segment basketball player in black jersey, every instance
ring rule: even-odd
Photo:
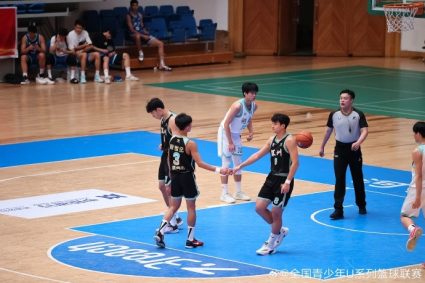
[[[161,120],[161,144],[159,145],[159,149],[162,150],[161,160],[158,172],[159,188],[162,194],[165,203],[167,207],[169,207],[170,197],[170,182],[168,165],[167,158],[168,154],[169,142],[171,138],[175,128],[175,124],[174,120],[176,114],[165,108],[163,101],[158,98],[153,98],[146,104],[146,111],[151,114],[155,118]],[[178,228],[183,222],[176,211],[176,213],[171,220],[166,230],[167,233],[176,233],[179,231]]]
[[[275,253],[277,248],[288,233],[289,229],[282,226],[282,215],[291,195],[294,184],[294,177],[299,165],[298,158],[298,151],[295,138],[287,132],[287,128],[290,122],[290,118],[286,114],[276,113],[271,118],[273,131],[276,135],[271,137],[262,148],[252,155],[238,166],[233,169],[234,173],[244,167],[253,163],[268,153],[270,153],[271,169],[258,195],[256,202],[256,211],[267,223],[271,225],[271,233],[268,239],[256,253],[260,255],[267,255]],[[268,210],[269,203],[272,203],[272,209]]]
[[[168,158],[171,180],[171,195],[169,208],[160,224],[159,228],[156,232],[154,238],[158,247],[165,248],[164,234],[169,223],[175,213],[180,207],[183,196],[186,200],[187,214],[188,233],[185,248],[195,248],[205,244],[195,238],[196,208],[196,199],[199,193],[194,174],[195,168],[195,163],[201,168],[219,173],[223,175],[228,174],[231,170],[224,168],[215,167],[202,161],[195,142],[189,139],[186,135],[190,132],[192,125],[192,118],[184,112],[175,117],[176,131],[169,142],[169,151]]]

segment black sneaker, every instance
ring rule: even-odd
[[[23,76],[21,83],[23,85],[29,84],[30,82],[27,76]]]
[[[79,83],[78,79],[74,78],[69,81],[73,84],[78,84]]]
[[[332,220],[336,220],[343,219],[344,217],[344,215],[342,210],[338,210],[336,209],[330,216],[330,217]]]
[[[195,239],[193,241],[187,240],[186,243],[185,248],[189,248],[187,249],[199,247],[204,245],[204,243]]]
[[[155,241],[157,246],[160,248],[165,248],[164,235],[162,234],[158,231],[156,231],[154,238]]]
[[[365,207],[361,207],[360,209],[359,207],[359,214],[362,215],[366,215],[367,213],[367,211]]]

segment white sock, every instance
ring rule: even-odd
[[[131,76],[131,72],[130,67],[125,67],[126,77],[130,77]]]
[[[47,71],[49,79],[50,78],[52,78],[52,73],[51,69],[48,69]]]
[[[40,76],[43,75],[45,70],[40,68]]]
[[[105,78],[109,77],[109,71],[110,70],[106,69],[105,68],[104,73]]]
[[[235,182],[236,193],[237,192],[241,192],[241,182]]]
[[[70,78],[73,79],[75,78],[75,69],[71,69],[70,74]]]
[[[195,227],[188,226],[188,237],[187,237],[189,241],[193,241],[194,240],[195,228]]]
[[[85,76],[85,71],[81,71],[81,77],[84,76]]]
[[[161,67],[166,65],[165,64],[165,63],[163,58],[161,58],[160,61],[160,65]]]
[[[28,73],[24,72],[23,75],[24,76],[28,77]]]
[[[95,76],[100,76],[100,71],[98,70],[95,71]]]
[[[164,218],[161,222],[159,229],[159,232],[162,234],[164,234],[164,230],[166,226],[167,228],[168,223]]]
[[[416,226],[414,224],[410,224],[412,225],[409,225],[408,229],[409,233],[413,231]]]
[[[172,218],[169,223],[170,223],[171,226],[173,226],[177,225],[176,220],[176,214],[174,214]]]
[[[228,184],[221,184],[222,189],[222,193],[225,194],[229,193],[228,192]]]

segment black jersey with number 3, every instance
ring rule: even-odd
[[[172,113],[165,119],[161,118],[161,130],[160,128],[161,134],[161,142],[162,148],[163,150],[167,150],[169,146],[170,138],[171,140],[172,134],[171,130],[169,127],[169,119],[176,114]]]
[[[169,142],[169,156],[168,154],[171,175],[182,173],[193,172],[195,168],[195,164],[192,156],[186,153],[186,146],[189,141],[188,137],[177,136],[173,136]]]
[[[281,140],[277,140],[277,136],[274,137],[272,143],[270,147],[271,165],[271,173],[277,175],[283,175],[289,173],[289,169],[291,164],[291,161],[290,156],[285,147],[285,141],[289,134],[286,134]]]

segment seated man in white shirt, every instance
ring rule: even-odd
[[[99,52],[94,51],[92,47],[92,42],[87,31],[83,29],[83,24],[80,20],[76,20],[74,25],[74,29],[68,33],[67,38],[68,48],[74,52],[76,56],[79,61],[81,69],[80,79],[80,83],[86,83],[86,73],[85,75],[86,67],[86,62],[95,62],[95,76],[94,81],[102,83],[103,81],[100,76],[100,56]],[[71,77],[71,83],[74,78]]]

